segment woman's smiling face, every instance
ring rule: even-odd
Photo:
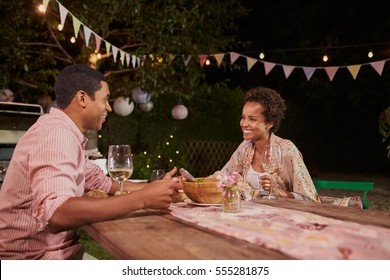
[[[269,135],[269,131],[270,125],[266,123],[265,117],[262,113],[264,109],[260,103],[256,102],[248,102],[244,104],[242,112],[242,117],[240,123],[243,133],[243,138],[246,140],[251,140],[255,142],[264,139],[268,139]]]

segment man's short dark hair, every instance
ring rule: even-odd
[[[93,99],[95,92],[101,89],[101,81],[107,81],[103,74],[83,64],[76,64],[65,67],[60,73],[55,83],[54,88],[56,99],[57,107],[61,109],[68,107],[77,92],[81,90],[85,92]]]

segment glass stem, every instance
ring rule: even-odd
[[[269,193],[268,197],[269,199],[273,197],[273,193],[274,187],[276,181],[274,175],[275,174],[271,174],[271,184]]]
[[[123,181],[119,181],[119,189],[122,194],[123,192],[123,188],[124,190],[123,185]]]

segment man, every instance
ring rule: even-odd
[[[38,120],[19,141],[16,147],[0,192],[0,259],[78,259],[82,257],[83,249],[76,241],[76,229],[83,225],[122,217],[131,212],[142,208],[163,209],[168,208],[174,196],[183,186],[173,177],[176,167],[161,180],[143,184],[134,184],[126,182],[125,189],[134,191],[127,195],[113,196],[103,199],[89,198],[82,195],[87,191],[97,189],[114,194],[119,188],[118,184],[105,175],[99,167],[90,162],[84,152],[87,140],[83,134],[87,130],[101,130],[102,125],[111,109],[109,102],[110,91],[105,77],[97,71],[84,65],[72,65],[65,68],[59,75],[55,83],[54,89],[58,108],[51,108],[50,113],[42,116]]]

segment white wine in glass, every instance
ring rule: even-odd
[[[274,174],[278,173],[282,165],[282,150],[280,145],[278,144],[270,144],[272,145],[267,145],[264,147],[263,162],[262,160],[263,169],[267,172],[271,174],[271,186],[268,197],[265,198],[270,199],[274,199],[278,198],[273,194],[273,191],[276,185],[277,185],[277,181]]]
[[[133,160],[130,145],[110,145],[109,148],[107,162],[108,172],[111,178],[119,183],[120,189],[119,191],[121,195],[123,192],[123,182],[130,178],[133,172]]]

